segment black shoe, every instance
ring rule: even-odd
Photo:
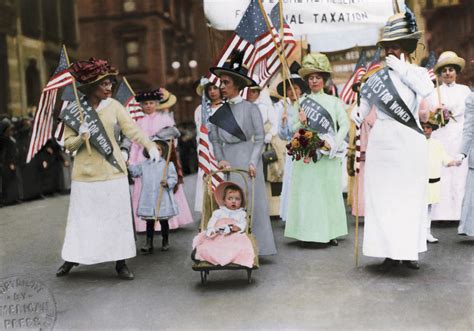
[[[80,264],[66,261],[58,270],[56,273],[56,276],[59,277],[65,276],[69,274],[70,270],[75,266],[77,266]]]
[[[418,262],[416,261],[410,261],[406,260],[401,263],[403,264],[408,268],[416,270],[420,269],[420,266]]]
[[[132,280],[134,279],[134,275],[133,272],[130,271],[125,263],[122,263],[120,267],[116,268],[117,273],[119,278],[121,279],[128,280]]]
[[[378,266],[378,270],[382,272],[388,272],[390,269],[398,264],[398,261],[388,258],[386,258],[383,262],[383,263]]]
[[[168,240],[168,238],[165,239],[165,237],[162,241],[162,246],[161,251],[168,251],[170,247]]]
[[[333,240],[330,240],[328,244],[331,246],[338,246],[338,241],[335,239],[331,239]]]
[[[154,249],[153,244],[153,239],[148,237],[147,236],[145,245],[139,250],[145,254],[152,254]]]

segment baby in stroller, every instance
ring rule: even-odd
[[[247,223],[247,215],[245,209],[245,201],[243,191],[239,186],[232,182],[222,182],[215,190],[214,195],[219,208],[213,212],[209,220],[206,231],[202,230],[193,240],[193,249],[192,258],[196,261],[205,261],[215,265],[225,266],[232,263],[252,268],[255,256],[254,250],[251,242],[246,233]]]

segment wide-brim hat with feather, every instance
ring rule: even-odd
[[[207,79],[206,77],[202,77],[202,78],[198,80],[195,82],[196,86],[196,91],[197,95],[201,97],[207,88],[210,86],[217,85]]]
[[[388,43],[392,42],[397,41],[401,42],[402,47],[404,43],[409,43],[408,47],[407,51],[412,52],[416,49],[417,42],[421,38],[423,31],[418,31],[415,14],[406,6],[406,13],[398,13],[390,17],[387,21],[383,31],[382,39],[378,41],[377,46],[384,47]]]
[[[243,63],[243,59],[244,53],[240,51],[234,51],[225,62],[221,67],[213,67],[209,69],[211,73],[219,77],[224,74],[226,74],[230,76],[235,77],[243,81],[247,87],[254,86],[258,85],[254,80],[247,76],[248,74],[248,69]]]
[[[306,83],[301,77],[298,73],[301,67],[300,64],[295,61],[291,64],[290,69],[290,77],[284,81],[281,82],[277,85],[276,90],[278,94],[282,97],[284,96],[284,89],[283,91],[284,83],[285,82],[287,88],[289,87],[289,83],[291,80],[291,83],[297,85],[301,89],[302,93],[307,93],[309,89],[308,85]]]
[[[98,59],[92,57],[87,61],[77,61],[72,63],[68,69],[71,74],[80,84],[77,88],[81,91],[86,91],[92,86],[98,83],[107,78],[114,77],[118,75],[119,71],[108,63],[107,61]]]
[[[331,74],[332,70],[328,57],[324,54],[320,53],[310,53],[303,58],[301,67],[298,71],[299,75],[304,79],[309,75],[315,73],[326,73]]]
[[[435,66],[434,67],[434,72],[439,73],[443,67],[448,66],[456,66],[459,68],[459,72],[463,70],[465,66],[465,60],[457,55],[455,52],[450,51],[446,51],[442,53],[441,53]]]
[[[241,193],[241,199],[242,197],[241,204],[241,208],[245,208],[245,202],[246,204],[245,198],[245,194],[241,187],[237,184],[233,182],[227,181],[220,183],[215,190],[214,195],[216,202],[219,206],[223,206],[224,204],[224,193],[227,187],[231,186],[235,186],[239,188]]]
[[[162,100],[163,96],[160,90],[158,88],[157,90],[149,91],[141,91],[136,94],[135,99],[137,102],[152,101],[158,101]]]
[[[162,94],[162,98],[163,99],[159,100],[159,103],[157,107],[158,110],[166,109],[170,108],[175,105],[177,101],[177,97],[173,94],[171,93],[167,90],[163,88],[161,90]]]

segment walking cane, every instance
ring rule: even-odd
[[[159,218],[159,214],[161,207],[161,202],[163,194],[164,189],[162,185],[161,186],[161,181],[166,180],[169,163],[170,161],[173,144],[173,139],[169,139],[168,144],[168,152],[165,166],[163,170],[162,178],[160,182],[160,189],[157,204],[156,213],[157,219]]]

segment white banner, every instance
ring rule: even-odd
[[[388,18],[394,14],[392,0],[283,0],[283,11],[285,19],[290,25],[295,36],[306,36],[313,50],[324,51],[333,51],[345,49],[356,46],[362,46],[375,45]],[[251,0],[204,0],[204,9],[206,17],[213,28],[220,30],[234,30]],[[277,4],[279,0],[262,0],[265,10],[269,12]],[[404,0],[398,0],[400,8],[404,12]]]

